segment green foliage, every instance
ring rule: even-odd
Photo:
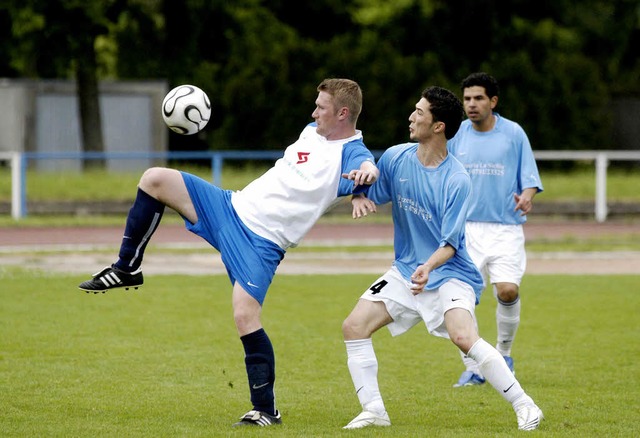
[[[274,281],[263,312],[264,326],[273,341],[277,359],[277,396],[285,424],[275,430],[232,430],[229,425],[250,407],[241,345],[233,325],[229,282],[225,276],[151,276],[141,291],[89,295],[79,292],[75,286],[85,278],[2,269],[0,274],[3,317],[0,321],[0,373],[2,380],[0,429],[5,437],[44,436],[210,437],[215,436],[355,436],[363,433],[341,431],[341,427],[361,410],[348,373],[340,327],[362,290],[375,278],[369,275],[281,276]],[[543,408],[546,418],[536,435],[554,437],[637,436],[640,415],[634,407],[640,396],[640,389],[629,381],[638,373],[638,324],[635,312],[622,310],[639,308],[638,276],[527,276],[522,286],[524,311],[514,352],[519,381]],[[516,433],[516,420],[513,411],[491,387],[452,389],[463,367],[452,343],[428,335],[420,323],[408,334],[392,339],[385,329],[374,335],[381,389],[393,426],[374,429],[377,437],[413,437],[417,436],[452,437],[482,436],[509,437]],[[495,302],[488,292],[477,309],[481,333],[491,342],[495,337]]]
[[[280,149],[293,141],[310,118],[317,84],[326,76],[354,77],[364,88],[365,108],[359,124],[371,149],[382,149],[407,139],[407,118],[423,87],[434,84],[456,89],[461,79],[474,70],[487,70],[500,81],[503,92],[498,111],[524,126],[535,149],[613,149],[620,146],[614,143],[611,102],[614,97],[639,94],[640,63],[636,51],[640,34],[638,3],[631,0],[536,3],[517,1],[442,2],[431,0],[374,1],[370,0],[322,0],[317,2],[271,1],[140,1],[118,2],[110,0],[87,2],[58,0],[45,2],[33,0],[12,3],[0,13],[0,37],[0,48],[7,52],[8,60],[0,60],[0,71],[19,77],[73,77],[70,60],[81,59],[88,38],[93,38],[102,78],[131,79],[166,78],[170,87],[182,83],[197,83],[212,97],[213,117],[202,137],[209,149]],[[171,135],[171,148],[178,149],[190,139]]]

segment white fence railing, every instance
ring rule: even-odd
[[[21,207],[22,204],[21,199],[22,193],[21,174],[22,164],[21,166],[22,154],[18,152],[0,152],[0,161],[9,161],[11,170],[11,214],[14,219],[19,219],[23,217],[23,213]]]
[[[210,159],[212,168],[212,181],[220,186],[223,160],[277,159],[281,153],[277,151],[214,151],[210,152],[177,152],[155,153],[36,153],[0,152],[0,161],[10,161],[11,173],[11,214],[14,219],[18,220],[26,216],[26,177],[27,161],[42,159],[119,159],[135,158],[192,159]],[[534,152],[537,161],[593,161],[595,166],[595,188],[594,217],[597,222],[605,222],[609,213],[607,202],[607,170],[611,161],[640,161],[640,151],[608,151],[582,150],[580,151],[538,151]],[[377,158],[381,155],[383,151],[373,151]]]
[[[640,151],[606,151],[585,150],[581,151],[539,151],[533,152],[537,161],[545,160],[554,161],[593,161],[595,164],[595,209],[594,214],[596,222],[602,222],[606,221],[608,215],[607,194],[607,170],[611,161],[640,161]]]

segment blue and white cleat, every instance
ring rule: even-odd
[[[514,360],[509,356],[503,356],[504,359],[511,372],[515,375],[514,364]]]
[[[479,375],[467,370],[462,373],[457,383],[452,386],[455,388],[469,386],[481,385],[485,383],[485,379]]]

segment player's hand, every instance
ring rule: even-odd
[[[357,219],[368,215],[369,212],[373,213],[377,212],[375,203],[369,199],[363,196],[352,196],[352,208],[353,206],[352,215],[353,219]]]
[[[533,206],[531,197],[525,196],[523,192],[523,194],[519,195],[514,193],[514,198],[516,205],[514,211],[521,210],[521,216],[527,215],[531,210]]]
[[[414,272],[411,277],[412,284],[411,289],[414,296],[422,292],[428,281],[429,273],[430,272],[424,265],[420,265]]]
[[[354,186],[365,185],[370,185],[374,183],[377,179],[379,175],[379,171],[375,165],[371,164],[371,165],[364,168],[365,169],[352,170],[348,173],[343,173],[342,176],[343,178],[348,179],[354,181]]]

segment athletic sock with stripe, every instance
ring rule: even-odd
[[[151,237],[157,228],[163,215],[165,205],[142,190],[138,189],[135,201],[128,214],[123,238],[120,249],[118,261],[113,265],[124,272],[134,272],[140,267],[145,249]]]

